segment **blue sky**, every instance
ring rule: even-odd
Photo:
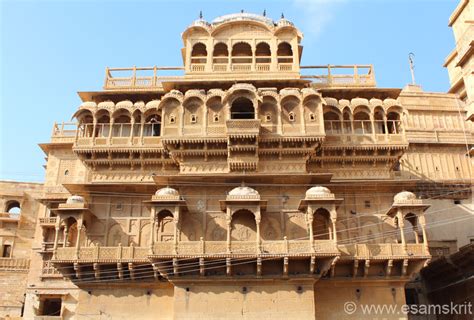
[[[415,52],[416,81],[427,91],[447,91],[449,87],[447,72],[442,66],[445,58],[454,46],[454,38],[446,22],[459,1],[424,1],[420,0],[366,1],[295,0],[287,1],[59,1],[18,1],[0,0],[1,41],[0,72],[0,179],[12,179],[26,181],[42,181],[44,176],[44,154],[36,144],[48,142],[54,121],[68,121],[81,103],[76,91],[101,90],[106,66],[117,67],[165,65],[172,66],[181,65],[181,33],[203,10],[204,18],[210,21],[219,15],[243,11],[261,14],[265,8],[268,16],[277,21],[282,12],[304,33],[302,64],[320,65],[333,64],[374,64],[378,87],[402,87],[411,81],[407,58],[409,52]]]

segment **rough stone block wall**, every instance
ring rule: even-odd
[[[15,272],[10,272],[0,271],[0,318],[8,316],[14,317],[15,316],[20,316],[22,306],[24,299],[25,288],[26,288],[27,273]]]

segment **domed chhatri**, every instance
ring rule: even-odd
[[[180,196],[179,192],[175,189],[168,186],[157,190],[152,198],[154,199],[152,200],[180,200]]]
[[[212,22],[213,25],[216,25],[224,23],[233,21],[246,20],[250,20],[257,21],[273,26],[274,24],[273,20],[262,15],[250,13],[242,12],[239,13],[229,14],[217,17]]]
[[[260,196],[258,192],[254,189],[250,187],[242,185],[233,189],[228,193],[227,198],[230,199],[260,199]]]
[[[317,198],[334,198],[334,194],[326,187],[322,186],[315,186],[313,187],[312,187],[306,191],[306,199]]]
[[[410,201],[417,200],[416,196],[414,193],[407,191],[404,191],[400,192],[394,196],[394,202],[396,203],[401,202],[405,202]]]
[[[67,198],[66,204],[84,204],[85,202],[85,201],[84,197],[77,195],[73,195]]]

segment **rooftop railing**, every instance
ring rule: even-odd
[[[300,66],[301,72],[301,78],[304,79],[311,80],[315,86],[326,87],[375,87],[376,85],[375,77],[373,67],[372,65],[328,65],[326,66]]]
[[[163,89],[162,83],[166,81],[175,81],[184,79],[185,67],[155,67],[106,68],[106,76],[104,84],[104,90],[140,90]],[[373,87],[376,85],[374,72],[372,65],[328,65],[324,66],[300,66],[301,79],[311,80],[315,86],[324,87]],[[213,63],[209,68],[214,72],[225,72],[232,76],[233,73],[250,72],[263,73],[272,71],[279,72],[290,72],[295,71],[292,60],[288,57],[280,57],[274,70],[266,57],[257,57],[254,62],[252,58],[244,57],[232,57],[230,58],[214,58]],[[195,62],[190,65],[190,71],[193,73],[208,72],[204,63],[200,62]]]

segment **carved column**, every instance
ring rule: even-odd
[[[256,234],[257,248],[257,252],[260,253],[262,252],[261,244],[260,227],[261,218],[259,217],[255,217],[256,225]]]
[[[112,135],[113,130],[114,120],[112,117],[110,120],[109,127],[110,125],[109,129],[108,142],[110,143]]]
[[[68,237],[69,229],[67,225],[64,227],[63,234],[63,247],[66,247],[67,245]]]
[[[332,218],[331,216],[332,227],[333,239],[335,243],[337,243],[337,239],[336,222],[336,218]]]
[[[55,229],[55,237],[53,247],[53,260],[56,256],[58,243],[59,234],[59,230],[60,230],[59,226],[56,226]]]
[[[156,215],[156,210],[154,206],[151,209],[151,216],[150,223],[151,227],[150,234],[149,246],[149,250],[151,254],[154,254],[155,233],[156,231],[156,218],[155,213]]]
[[[309,229],[309,236],[310,248],[313,253],[314,250],[314,237],[313,224],[314,218],[312,209],[309,209],[308,207],[307,217]]]
[[[134,142],[133,141],[133,133],[134,129],[135,121],[134,117],[132,116],[130,124],[130,135],[129,133],[130,139],[130,143]]]
[[[77,231],[76,248],[76,257],[79,258],[80,243],[81,239],[81,233],[83,225],[82,226],[82,221],[78,221],[77,226]]]
[[[386,136],[387,135],[389,134],[388,129],[387,121],[387,117],[384,113],[383,118],[383,123],[385,131]]]
[[[426,221],[424,215],[420,215],[418,218],[418,220],[422,230],[423,240],[423,244],[426,252],[428,253],[429,248],[428,245],[428,240],[426,230]]]
[[[143,141],[144,129],[145,119],[144,114],[141,115],[140,124],[140,140],[143,145]]]
[[[397,211],[398,225],[400,230],[401,236],[401,241],[405,252],[406,250],[406,242],[404,232],[404,223],[402,211],[400,209]]]
[[[226,218],[227,230],[227,253],[230,253],[231,251],[231,218],[230,214],[229,209],[226,210],[228,210]]]
[[[277,104],[277,122],[278,120],[277,127],[277,132],[278,134],[282,134],[283,130],[282,123],[282,112],[281,101],[278,101]]]
[[[95,140],[97,136],[97,120],[94,115],[93,122],[92,137],[91,136],[93,143],[94,146],[95,144]]]
[[[173,238],[174,250],[174,254],[177,254],[178,248],[178,219],[174,218],[173,220],[174,226],[174,234]]]

